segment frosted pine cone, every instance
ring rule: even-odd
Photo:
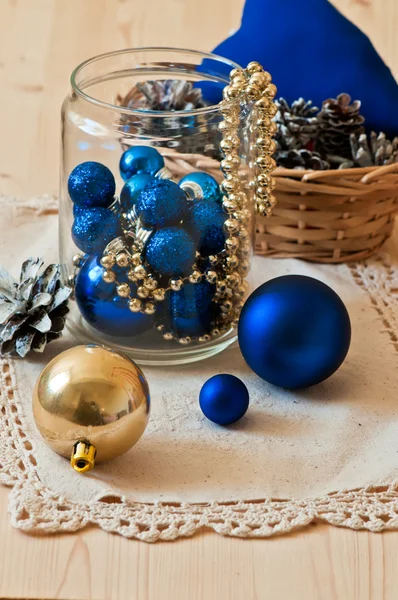
[[[306,101],[302,98],[295,101],[290,105],[283,97],[278,100],[274,100],[278,110],[274,120],[278,126],[278,130],[275,136],[275,140],[279,149],[281,150],[302,149],[315,140],[317,136],[319,128],[317,116],[319,109],[312,105],[312,101]]]
[[[72,290],[68,287],[63,285],[60,278],[60,265],[52,264],[45,268],[42,258],[31,258],[23,262],[19,283],[5,270],[0,266],[0,355],[17,354],[22,357],[26,356],[29,351],[42,352],[47,343],[60,337],[65,323],[65,317],[68,312],[67,302]]]

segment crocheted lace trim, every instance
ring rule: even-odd
[[[107,531],[148,542],[189,537],[205,526],[220,534],[245,538],[260,538],[288,532],[316,521],[322,521],[334,525],[377,532],[398,527],[398,480],[381,485],[331,493],[320,497],[301,500],[265,498],[249,501],[213,502],[205,504],[179,503],[136,503],[118,495],[103,496],[88,504],[71,501],[43,485],[38,475],[34,444],[28,434],[21,403],[18,396],[18,385],[12,360],[1,360],[0,368],[0,483],[11,487],[9,512],[14,526],[24,531],[57,532],[75,532],[92,523]],[[398,352],[398,270],[391,263],[386,254],[379,254],[376,258],[347,268],[347,275],[366,290],[393,344]],[[23,210],[31,210],[36,214],[56,212],[57,206],[55,199],[48,197],[24,203]],[[15,210],[22,209],[20,203]],[[9,201],[3,198],[0,203]]]

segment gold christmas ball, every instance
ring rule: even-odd
[[[145,376],[134,362],[116,351],[97,345],[82,345],[70,349],[57,356],[44,368],[36,383],[33,395],[33,414],[38,429],[50,447],[57,453],[65,457],[71,458],[71,465],[76,471],[83,473],[93,469],[94,463],[110,460],[124,453],[134,446],[144,432],[148,421],[150,401],[149,389]]]

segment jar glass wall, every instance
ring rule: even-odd
[[[142,364],[180,364],[208,357],[224,349],[236,339],[236,326],[242,304],[250,286],[248,281],[253,239],[253,186],[251,129],[246,106],[234,114],[234,136],[224,136],[224,154],[220,149],[223,131],[218,128],[224,117],[218,104],[234,64],[220,57],[187,50],[149,48],[116,52],[89,59],[72,73],[72,89],[62,108],[62,160],[60,194],[60,257],[65,277],[76,287],[67,326],[78,340],[100,342],[123,351]],[[240,191],[232,203],[222,191],[223,174],[219,165],[223,157],[239,164]]]

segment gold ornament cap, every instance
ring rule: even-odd
[[[71,458],[71,465],[77,472],[82,473],[88,472],[94,468],[95,462],[96,453],[97,453],[96,449],[93,445],[86,441],[79,441],[74,445]]]
[[[150,402],[149,388],[144,374],[134,362],[122,354],[99,345],[87,345],[74,347],[58,355],[45,367],[38,379],[33,394],[33,415],[39,431],[51,449],[70,460],[72,467],[81,474],[89,472],[96,463],[110,460],[123,454],[136,444],[144,432],[148,421]]]

